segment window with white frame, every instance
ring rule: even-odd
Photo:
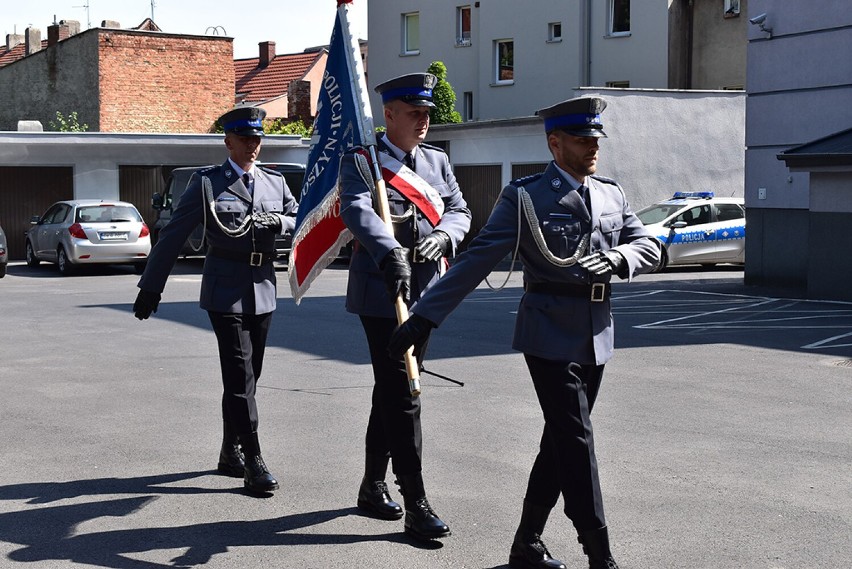
[[[457,7],[457,19],[456,42],[457,46],[471,46],[471,9],[470,5]]]
[[[724,18],[738,17],[740,13],[740,0],[725,0],[724,5]]]
[[[562,39],[562,26],[561,22],[552,22],[548,24],[548,42],[560,42]]]
[[[626,35],[630,35],[630,0],[609,0],[609,35],[613,36]]]
[[[504,39],[494,41],[495,67],[494,83],[499,85],[514,84],[514,70],[513,39]]]
[[[404,55],[414,55],[419,54],[420,49],[419,16],[419,12],[402,14],[402,50]]]

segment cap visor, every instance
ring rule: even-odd
[[[262,136],[266,135],[262,129],[257,129],[250,128],[246,129],[235,129],[230,131],[240,136]]]

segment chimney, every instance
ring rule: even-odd
[[[58,23],[67,25],[69,29],[69,37],[79,34],[81,29],[80,22],[75,20],[62,20]]]
[[[6,52],[11,50],[18,45],[24,43],[24,34],[7,34],[6,39]]]
[[[276,53],[276,45],[274,41],[259,42],[259,67],[265,67],[269,65],[275,57]]]
[[[103,20],[101,23],[100,27],[103,28],[118,29],[122,28],[119,22],[114,20]]]
[[[287,95],[288,97],[288,119],[291,121],[300,120],[304,123],[309,125],[312,121],[311,106],[311,81],[297,80],[289,82]]]
[[[25,52],[27,56],[41,50],[41,34],[40,29],[29,27],[25,31]]]
[[[70,37],[70,30],[68,25],[60,23],[61,24],[53,24],[47,27],[48,43],[48,47],[50,47],[61,41]]]

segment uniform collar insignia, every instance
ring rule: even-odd
[[[562,184],[562,180],[560,178],[556,177],[551,180],[551,185],[554,189],[558,189],[560,188]]]
[[[226,179],[227,178],[231,178],[233,173],[232,172],[230,169],[227,169],[225,172]]]

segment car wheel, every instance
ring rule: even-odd
[[[663,272],[666,268],[668,264],[668,256],[666,248],[662,247],[661,253],[661,257],[660,261],[658,265],[652,272],[657,273]]]
[[[33,249],[31,244],[28,240],[26,243],[25,256],[26,254],[26,264],[31,267],[35,267],[35,266],[39,265],[40,261],[36,256]]]
[[[5,276],[7,272],[7,266],[4,262],[4,264],[0,264],[0,278],[6,277]]]
[[[73,271],[73,264],[69,260],[65,251],[64,248],[59,248],[57,255],[57,263],[60,274],[64,276],[70,275]]]

